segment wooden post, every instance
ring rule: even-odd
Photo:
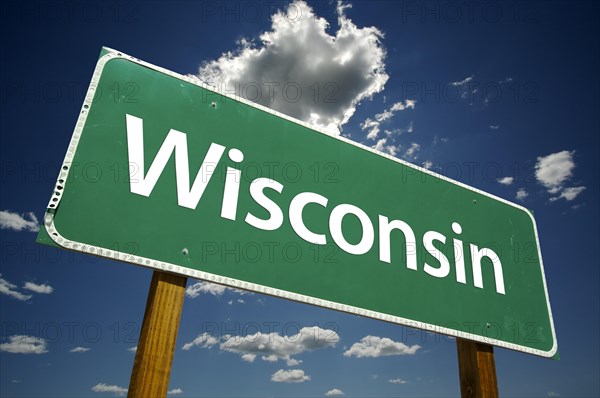
[[[462,398],[498,398],[498,392],[493,346],[457,338],[457,345],[461,394]]]
[[[128,398],[166,397],[169,384],[169,379],[184,297],[187,279],[188,278],[159,271],[154,271],[149,291],[144,317],[130,381],[128,393]]]

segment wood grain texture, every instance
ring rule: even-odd
[[[462,398],[498,398],[498,391],[494,355],[492,346],[457,338],[457,345],[461,394]]]
[[[128,397],[133,398],[166,397],[169,384],[169,379],[185,292],[187,278],[182,276],[170,274],[154,270],[149,292],[143,321],[133,367],[128,393]]]

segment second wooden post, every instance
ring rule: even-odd
[[[498,398],[498,391],[493,346],[457,338],[457,345],[461,394],[462,398]]]

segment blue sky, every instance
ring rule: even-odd
[[[500,395],[511,397],[590,397],[599,395],[598,148],[599,110],[598,7],[594,2],[459,3],[366,1],[352,2],[341,10],[332,2],[287,3],[231,2],[13,3],[3,7],[2,40],[6,58],[0,67],[1,132],[0,217],[0,395],[10,397],[99,397],[123,394],[127,388],[151,274],[147,269],[36,245],[35,233],[53,186],[101,47],[105,45],[182,74],[193,74],[225,84],[241,80],[278,82],[286,75],[306,88],[313,84],[306,59],[321,59],[320,96],[336,89],[335,101],[326,104],[307,95],[296,105],[276,100],[270,106],[308,120],[318,114],[312,121],[347,137],[527,207],[535,212],[561,357],[557,362],[503,349],[495,349]],[[346,396],[458,396],[459,390],[455,341],[446,337],[257,294],[242,294],[189,280],[169,387],[173,396],[318,396],[342,394]],[[271,349],[271,357],[252,357],[252,348],[226,339],[227,334],[251,335],[260,331],[283,343]],[[292,336],[312,326],[328,331],[314,350]],[[327,47],[318,38],[348,33],[352,40]],[[290,33],[294,22],[316,36],[307,43]],[[335,59],[349,53],[347,75],[336,74]],[[283,11],[279,26],[270,17],[279,9]],[[242,76],[231,70],[233,64],[243,68]],[[280,53],[291,62],[285,70]],[[195,340],[205,332],[214,337]],[[372,347],[387,348],[388,356]]]

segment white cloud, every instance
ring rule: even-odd
[[[203,348],[209,348],[213,346],[218,343],[218,339],[205,332],[201,334],[197,337],[191,342],[187,343],[182,346],[182,350],[189,350],[195,346],[199,346]]]
[[[168,395],[178,395],[183,393],[183,390],[180,388],[175,388],[173,389],[168,391],[167,394]]]
[[[449,85],[457,87],[462,86],[472,81],[475,76],[474,74],[460,81],[457,81],[449,83]]]
[[[210,84],[214,83],[243,97],[337,134],[340,126],[346,123],[354,113],[359,102],[381,92],[388,79],[385,69],[385,51],[380,42],[383,35],[376,27],[358,27],[344,15],[344,9],[351,6],[339,4],[337,8],[339,29],[333,34],[328,34],[329,23],[323,18],[318,17],[304,1],[296,0],[283,11],[279,11],[272,16],[271,30],[260,35],[260,42],[256,47],[250,40],[241,40],[239,49],[221,55],[219,59],[204,64],[199,71],[199,78]]]
[[[256,354],[251,354],[247,353],[242,355],[241,354],[241,359],[246,362],[252,362],[255,360],[256,356]]]
[[[241,295],[252,295],[253,293],[212,283],[203,281],[194,284],[187,287],[185,292],[186,296],[193,299],[197,297],[202,294],[210,294],[214,296],[222,296],[226,291],[234,292]]]
[[[421,347],[418,345],[408,346],[401,342],[396,342],[388,338],[384,338],[368,335],[352,345],[343,355],[347,357],[351,357],[354,356],[359,358],[366,357],[376,357],[396,355],[414,355]]]
[[[390,379],[389,382],[393,384],[406,384],[407,382],[407,381],[400,378],[396,378],[398,379]]]
[[[92,387],[92,391],[97,392],[106,392],[113,393],[116,395],[124,395],[128,390],[129,389],[114,385],[108,385],[104,383],[98,383],[98,384]]]
[[[516,199],[519,200],[523,201],[525,198],[529,196],[529,195],[524,188],[519,188],[516,194]]]
[[[24,294],[16,290],[17,286],[2,278],[0,273],[0,293],[7,295],[21,301],[25,301],[29,300],[33,296]]]
[[[367,118],[361,125],[361,129],[364,131],[368,131],[367,138],[370,139],[376,139],[380,131],[380,122],[378,122],[369,118]]]
[[[384,111],[383,113],[377,114],[375,116],[376,121],[381,122],[391,119],[395,114],[396,112],[405,110],[406,109],[414,109],[416,102],[415,100],[408,99],[403,102],[402,101],[394,103],[389,109]]]
[[[39,232],[39,222],[37,218],[33,212],[29,212],[25,214],[19,215],[18,213],[14,213],[9,210],[0,211],[0,229],[11,229],[17,231],[21,231],[23,230],[33,232]],[[30,219],[28,221],[26,217]]]
[[[325,396],[340,396],[345,395],[343,391],[337,388],[334,388],[325,393]]]
[[[210,294],[216,296],[220,296],[224,293],[227,288],[224,286],[207,282],[199,282],[187,287],[185,293],[187,297],[194,298],[198,297],[201,294]]]
[[[372,146],[370,146],[376,150],[389,154],[395,157],[401,147],[394,145],[386,145],[387,143],[387,138],[383,138],[379,140],[378,140],[376,144]]]
[[[375,115],[375,120],[368,118],[360,125],[363,131],[368,131],[367,139],[375,140],[378,136],[380,131],[381,123],[390,119],[394,116],[396,112],[408,109],[414,109],[416,100],[407,99],[403,102],[398,102],[394,104],[388,109],[381,113]],[[412,134],[414,126],[413,122],[411,122],[405,131]],[[399,129],[394,131],[387,130],[385,131],[388,136],[392,135],[395,132],[401,133],[403,130]]]
[[[137,351],[137,346],[132,347],[128,348],[128,352],[129,351],[133,353],[136,353]]]
[[[410,146],[406,151],[404,156],[410,159],[416,159],[417,157],[417,153],[420,149],[420,145],[416,143],[412,142]]]
[[[47,343],[45,339],[31,336],[23,335],[14,335],[9,337],[9,342],[0,344],[0,351],[18,354],[43,354],[48,352],[47,347]]]
[[[311,379],[311,377],[305,374],[304,370],[298,369],[286,370],[280,369],[271,376],[271,381],[275,382],[294,383],[301,383]]]
[[[490,125],[489,128],[493,130],[498,130],[500,129],[500,125]]]
[[[304,361],[300,360],[299,360],[292,358],[286,360],[286,365],[292,367],[292,366],[296,366],[302,363]]]
[[[563,198],[567,201],[571,201],[575,199],[578,195],[586,189],[585,185],[579,187],[575,187],[565,188],[558,197],[554,197],[550,198],[550,201],[555,201],[560,199]]]
[[[242,356],[246,355],[243,359],[247,361],[252,362],[256,356],[260,355],[262,360],[272,362],[280,360],[284,360],[292,364],[296,362],[290,357],[304,352],[329,347],[333,347],[339,340],[337,333],[331,330],[323,329],[316,327],[304,327],[296,335],[288,336],[282,336],[275,332],[269,334],[259,333],[243,337],[239,336],[224,336],[220,345],[220,349],[226,351],[236,353]]]
[[[423,166],[423,168],[430,170],[432,167],[433,166],[433,162],[429,160],[427,160],[422,164]]]
[[[556,392],[552,391],[551,391],[547,393],[548,397],[560,397],[560,394]]]
[[[514,178],[512,177],[506,176],[508,177],[503,177],[497,180],[500,184],[506,185],[510,185],[514,182]]]
[[[91,350],[90,348],[84,347],[76,347],[70,350],[69,351],[69,352],[74,353],[83,353]]]
[[[50,285],[44,284],[39,285],[32,282],[26,282],[23,288],[34,292],[40,294],[50,294],[52,293],[54,289]]]
[[[560,152],[537,158],[537,162],[535,167],[536,171],[535,174],[538,181],[540,183],[546,187],[549,193],[555,194],[561,191],[565,182],[571,178],[575,165],[573,161],[574,152],[564,150]]]
[[[181,349],[188,350],[195,346],[199,346],[203,348],[209,348],[220,342],[219,348],[224,351],[231,352],[239,355],[244,362],[253,362],[259,355],[261,360],[269,362],[286,361],[287,366],[294,366],[303,362],[291,357],[308,351],[335,346],[339,340],[339,336],[335,331],[314,327],[303,327],[296,335],[288,336],[282,336],[275,332],[267,334],[259,333],[243,336],[226,335],[218,339],[205,332],[191,342],[185,344]]]

